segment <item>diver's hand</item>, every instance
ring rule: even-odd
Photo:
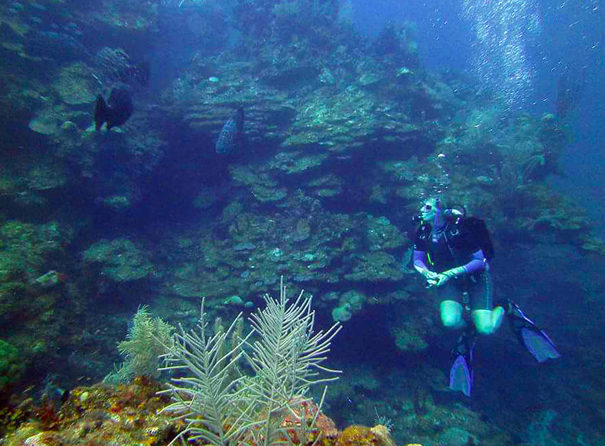
[[[435,285],[436,283],[437,278],[439,275],[438,273],[431,271],[425,268],[418,267],[416,266],[415,268],[426,280],[429,288]]]
[[[429,270],[425,270],[425,272],[423,275],[427,281],[432,281],[436,279],[439,275],[438,273]]]
[[[451,277],[451,276],[448,275],[444,273],[440,274],[439,274],[435,281],[434,285],[438,287],[442,286],[446,283],[448,282]]]
[[[427,281],[435,279],[438,275],[438,274],[434,272],[427,269],[423,268],[416,267],[416,269]]]
[[[437,285],[437,284],[439,280],[439,276],[441,275],[437,275],[436,277],[431,279],[427,279],[427,288],[431,288]]]
[[[436,278],[436,286],[438,287],[442,286],[450,280],[450,279],[464,274],[466,271],[464,267],[457,267],[446,271],[440,274]]]

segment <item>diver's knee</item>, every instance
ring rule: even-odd
[[[462,308],[460,304],[454,301],[445,301],[441,303],[441,312],[440,310],[441,320],[443,325],[448,328],[459,328],[462,324]]]
[[[442,323],[445,327],[450,328],[456,328],[460,327],[461,323],[461,317],[460,315],[450,314],[443,314],[442,312],[441,317]]]
[[[493,310],[476,310],[472,312],[472,318],[477,332],[481,335],[489,335],[495,332],[499,327],[502,321],[504,311],[502,307],[498,307]]]
[[[474,325],[475,323],[475,328],[478,334],[483,335],[490,335],[495,332],[495,328],[491,322],[485,322],[483,321],[479,322],[475,320]]]

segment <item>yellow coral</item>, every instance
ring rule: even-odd
[[[378,444],[376,436],[369,427],[357,425],[353,425],[346,428],[341,434],[336,442],[336,446],[367,446],[365,445],[373,446]]]
[[[381,446],[396,446],[394,441],[390,434],[390,431],[388,427],[379,424],[370,429],[374,433],[377,438],[378,442],[377,444]]]

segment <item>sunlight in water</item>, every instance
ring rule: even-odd
[[[527,49],[527,40],[540,32],[540,19],[537,13],[537,6],[534,0],[464,0],[463,9],[463,15],[470,23],[475,37],[473,60],[472,64],[474,73],[483,81],[485,85],[501,95],[511,107],[518,108],[531,96],[535,74],[534,68],[528,60]]]

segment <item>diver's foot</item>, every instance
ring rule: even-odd
[[[462,332],[459,336],[455,345],[451,352],[452,356],[463,355],[472,355],[474,348],[478,335],[477,331],[473,325],[468,325]]]
[[[519,305],[512,301],[511,299],[507,298],[500,306],[502,307],[505,312],[506,316],[515,316],[523,318],[526,318],[519,306]]]
[[[473,382],[473,370],[472,366],[473,358],[473,353],[476,340],[477,334],[474,328],[470,325],[459,337],[456,345],[452,351],[452,363],[449,376],[449,388],[454,391],[459,391],[470,398]]]

